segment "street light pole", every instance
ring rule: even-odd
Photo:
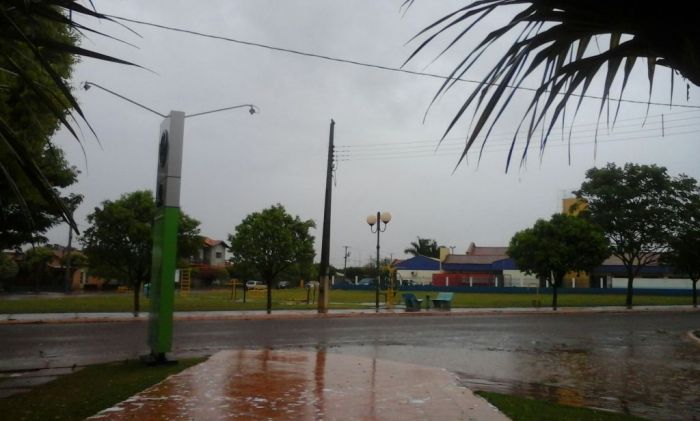
[[[375,287],[375,311],[379,312],[379,300],[380,278],[380,233],[386,231],[387,225],[391,219],[391,214],[388,212],[381,212],[377,211],[376,215],[369,215],[366,220],[370,227],[371,232],[375,233],[374,224],[377,223],[376,232],[377,236],[376,255],[377,281]],[[384,227],[382,230],[382,223],[384,223]]]
[[[184,119],[239,108],[248,108],[250,115],[257,113],[256,107],[251,104],[245,104],[215,109],[188,115],[180,111],[172,111],[166,115],[92,82],[84,82],[83,86],[85,91],[94,86],[163,118],[160,128],[155,198],[156,202],[156,215],[152,225],[153,239],[151,282],[151,298],[148,341],[152,353],[144,359],[151,364],[162,364],[168,362],[166,355],[172,348],[172,334],[177,245],[177,235],[180,212],[180,189],[183,145],[184,141]]]

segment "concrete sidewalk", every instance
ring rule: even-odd
[[[93,420],[253,420],[273,419],[296,420],[462,420],[505,421],[509,419],[485,400],[458,384],[457,378],[447,370],[389,361],[328,353],[324,351],[310,352],[275,350],[230,350],[216,353],[207,361],[168,378],[162,382],[88,419]]]
[[[374,308],[368,309],[333,309],[325,314],[320,314],[315,310],[273,310],[270,315],[263,311],[203,311],[175,312],[174,316],[175,320],[218,320],[263,319],[316,318],[343,317],[384,317],[388,316],[409,317],[428,317],[433,316],[444,317],[466,315],[511,314],[540,314],[605,313],[651,312],[700,312],[690,305],[674,306],[638,306],[630,310],[623,306],[591,307],[561,307],[556,311],[546,308],[454,308],[450,311],[430,310],[422,310],[418,312],[406,312],[403,306],[397,306],[392,309],[380,308],[379,312],[375,312]],[[80,323],[148,321],[148,312],[143,312],[135,318],[132,313],[124,312],[118,312],[108,313],[46,313],[24,314],[0,314],[0,324],[39,323]]]

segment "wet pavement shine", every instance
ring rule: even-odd
[[[505,416],[487,402],[459,384],[456,376],[443,369],[376,359],[334,354],[323,351],[231,350],[217,352],[207,361],[168,378],[162,382],[88,419],[91,420],[298,420],[423,420],[430,419],[453,420],[509,420]]]

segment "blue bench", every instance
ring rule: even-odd
[[[407,312],[411,312],[420,311],[421,307],[422,300],[417,298],[414,294],[410,293],[403,293],[402,297],[405,303],[405,307]]]
[[[439,292],[436,298],[432,299],[433,307],[440,310],[451,311],[451,302],[455,293],[449,292]]]

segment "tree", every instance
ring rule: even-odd
[[[19,271],[19,267],[13,258],[6,254],[0,251],[0,290],[2,290],[3,285],[4,281],[12,279],[17,275]]]
[[[645,266],[658,262],[661,254],[668,250],[672,238],[678,234],[679,221],[683,220],[683,211],[698,198],[697,184],[695,180],[684,175],[673,178],[667,174],[666,168],[653,165],[640,165],[628,163],[623,168],[610,163],[606,167],[589,169],[586,174],[586,180],[575,194],[580,199],[584,199],[588,206],[581,212],[581,216],[602,227],[611,245],[610,252],[622,261],[625,268],[628,281],[627,286],[626,307],[632,308],[633,280]]]
[[[26,252],[22,264],[24,272],[30,276],[34,281],[35,292],[39,290],[39,284],[41,280],[46,280],[48,277],[48,266],[53,260],[55,255],[53,249],[49,247],[33,247]]]
[[[250,214],[235,228],[235,233],[229,235],[230,248],[234,264],[242,264],[256,268],[267,284],[267,314],[271,313],[271,290],[276,277],[281,273],[296,263],[311,262],[315,254],[313,246],[315,238],[308,233],[310,228],[316,228],[313,220],[302,221],[298,216],[293,217],[289,215],[281,204],[277,204],[261,211]]]
[[[411,242],[411,247],[404,250],[404,253],[409,254],[416,256],[420,255],[435,258],[439,258],[440,254],[440,248],[437,243],[434,239],[430,239],[418,237],[416,242]]]
[[[51,215],[62,217],[78,232],[70,208],[62,199],[56,187],[62,187],[51,180],[50,170],[42,165],[42,154],[56,146],[49,143],[50,136],[61,123],[80,141],[75,128],[68,120],[87,122],[68,84],[70,69],[76,57],[83,56],[124,64],[130,63],[80,47],[76,43],[78,34],[88,31],[93,34],[109,36],[75,21],[75,17],[93,17],[107,22],[113,19],[87,8],[75,0],[45,0],[39,1],[3,0],[0,5],[0,118],[0,197],[8,201],[7,190],[11,193],[14,211],[20,209],[31,223],[35,223],[32,213],[36,208],[28,200],[41,200],[43,209]],[[39,132],[37,137],[24,130]],[[2,202],[0,208],[7,206]]]
[[[125,194],[115,201],[104,201],[101,208],[95,208],[94,212],[87,216],[87,220],[90,225],[85,231],[81,239],[85,253],[88,258],[90,270],[99,276],[124,280],[134,289],[134,315],[137,316],[140,310],[139,297],[142,284],[150,281],[152,260],[152,224],[156,211],[154,198],[150,191],[136,191],[131,193]],[[178,234],[178,250],[188,250],[192,242],[199,238],[199,222],[181,212]]]
[[[541,219],[537,221],[533,227],[516,233],[511,240],[507,252],[508,256],[513,258],[520,269],[528,274],[534,274],[541,279],[550,279],[553,293],[552,309],[557,310],[557,288],[561,286],[566,273],[573,271],[589,271],[598,266],[609,256],[608,243],[601,229],[584,219],[575,216],[560,214],[554,214],[549,221]]]
[[[700,278],[700,202],[692,204],[689,208],[687,213],[680,222],[681,226],[680,231],[670,240],[670,250],[663,256],[662,261],[667,264],[671,265],[677,272],[687,274],[691,280],[692,284],[693,298],[693,306],[697,308],[697,282]]]
[[[695,16],[688,11],[684,2],[674,0],[661,6],[653,3],[637,4],[631,14],[629,1],[623,0],[570,1],[566,0],[482,0],[471,2],[433,23],[417,34],[415,38],[425,38],[406,62],[411,60],[428,45],[437,43],[440,36],[453,33],[454,37],[442,51],[458,49],[460,40],[468,39],[474,29],[488,25],[488,17],[511,10],[513,18],[503,25],[492,29],[475,48],[467,50],[434,97],[433,101],[457,83],[476,62],[481,63],[494,56],[485,52],[491,49],[500,58],[467,98],[454,117],[443,135],[443,140],[473,104],[474,117],[460,163],[481,133],[485,133],[484,143],[500,117],[512,115],[506,111],[514,94],[527,82],[539,79],[538,88],[532,90],[532,99],[516,132],[523,126],[527,127],[526,146],[541,129],[546,132],[539,144],[542,151],[555,122],[567,115],[575,115],[583,97],[599,74],[605,74],[599,110],[599,118],[611,98],[611,88],[616,79],[619,83],[621,99],[634,65],[644,60],[648,75],[650,97],[656,66],[669,67],[672,79],[676,73],[700,87],[700,37]],[[573,113],[564,111],[573,96],[577,103]],[[508,170],[513,151],[512,146],[505,165]],[[502,47],[509,37],[514,40],[509,48]],[[527,146],[520,161],[526,160]],[[415,0],[407,0],[403,3],[410,6]],[[522,136],[513,136],[512,145]],[[609,42],[601,45],[599,38]]]

